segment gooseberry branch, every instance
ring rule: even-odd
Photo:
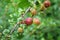
[[[19,22],[17,22],[14,26],[10,32],[10,34],[12,34],[16,28],[16,26],[17,28],[20,23],[21,22]],[[31,7],[29,6],[25,12],[25,13],[20,16],[23,18],[25,17],[23,16],[25,16],[27,12],[29,12]],[[36,0],[34,0],[34,5],[36,2]]]
[[[10,32],[10,34],[12,34],[16,28],[18,24],[19,26],[20,22],[17,22],[13,28]],[[23,17],[24,19],[25,14],[30,10],[30,5],[22,16],[21,14],[22,19]]]
[[[26,23],[24,24],[28,25],[32,24],[32,22],[34,22],[36,24],[40,25],[40,21],[38,19],[34,19],[34,21],[31,19],[33,18],[28,18],[23,22],[25,23],[20,23],[24,20],[22,20],[16,23],[10,32],[11,35],[14,31],[15,31],[18,26],[18,25]],[[39,3],[42,7],[42,8],[47,7],[49,7],[51,3],[49,2],[51,1],[44,1],[44,2],[43,6],[44,5],[43,7],[41,2],[42,1],[37,0],[34,0],[32,3],[34,8],[35,6],[36,8],[36,2],[38,1]],[[30,6],[26,9],[27,10],[23,12],[19,18],[20,18],[20,17],[24,19],[25,15],[29,12],[33,13],[31,14],[34,15],[36,14],[36,10],[35,9],[31,11],[31,6]],[[39,25],[38,28],[40,27]],[[44,10],[44,9],[43,8],[43,10]],[[32,16],[32,17],[33,17],[34,16]]]

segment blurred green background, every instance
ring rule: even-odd
[[[33,24],[28,27],[25,26],[27,25],[22,24],[17,26],[20,27],[24,28],[24,32],[22,33],[18,33],[17,28],[12,34],[11,36],[10,33],[10,32],[14,26],[19,20],[20,22],[21,17],[20,17],[22,13],[21,12],[26,10],[29,6],[33,6],[33,4],[31,2],[36,0],[0,0],[0,40],[60,40],[60,0],[50,0],[51,2],[51,6],[45,10],[43,11],[38,11],[37,14],[37,15],[33,17],[35,18],[39,18],[41,22],[41,25],[39,25],[39,28],[35,28],[38,26]],[[39,3],[36,3],[37,9],[38,10],[41,8],[40,7]],[[31,12],[28,12],[25,16],[25,18],[32,16],[30,15],[32,14],[27,14]],[[43,3],[45,0],[39,0]],[[36,31],[32,34],[29,34],[34,31],[34,30]]]

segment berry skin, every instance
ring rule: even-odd
[[[39,19],[35,18],[33,19],[33,23],[39,25],[40,23]]]
[[[36,9],[31,8],[30,10],[32,15],[34,15],[32,16],[36,15]]]
[[[22,28],[18,28],[18,32],[22,33],[23,31],[23,29]]]
[[[44,3],[44,5],[46,8],[50,6],[51,4],[49,0],[46,0]]]
[[[33,18],[27,18],[25,21],[26,26],[27,25],[31,25],[33,20],[31,19]]]

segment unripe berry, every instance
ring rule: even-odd
[[[50,6],[51,4],[49,0],[45,0],[47,1],[44,1],[44,5],[46,8]]]
[[[34,18],[33,21],[33,23],[39,25],[40,24],[40,20],[38,18]]]
[[[23,31],[23,29],[22,28],[18,28],[18,32],[22,33]]]
[[[34,15],[32,16],[36,15],[36,9],[31,8],[30,10],[32,15]]]
[[[42,3],[40,9],[41,11],[45,10],[45,7]]]
[[[27,25],[31,25],[33,20],[31,19],[33,18],[27,18],[25,21],[26,26]]]

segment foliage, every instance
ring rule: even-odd
[[[60,40],[60,0],[50,0],[51,2],[51,6],[47,8],[43,11],[40,11],[40,9],[41,5],[37,2],[36,1],[37,10],[37,14],[33,17],[35,18],[39,18],[39,19],[41,23],[39,26],[38,26],[34,24],[28,26],[24,24],[17,25],[17,26],[13,33],[10,35],[10,33],[13,28],[16,24],[18,22],[25,19],[25,18],[33,16],[31,14],[31,12],[28,12],[24,17],[24,19],[22,18],[21,17],[22,12],[25,12],[28,7],[31,6],[33,7],[31,8],[34,8],[34,4],[31,3],[35,0],[0,0],[0,40]],[[19,33],[18,30],[19,27],[23,28],[24,32],[23,33]],[[38,0],[41,1],[42,3],[46,0]],[[38,10],[39,10],[39,11],[38,12]]]

